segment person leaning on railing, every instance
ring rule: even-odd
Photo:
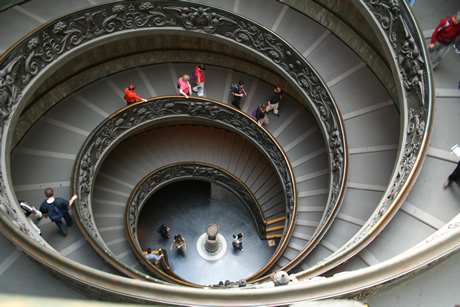
[[[149,249],[148,247],[147,252],[145,255],[146,259],[150,261],[153,264],[155,264],[155,262],[160,260],[163,256],[163,254],[155,255],[157,254],[152,253],[152,251],[150,247]]]
[[[124,99],[126,100],[127,104],[128,105],[129,105],[136,102],[136,100],[140,100],[146,102],[147,102],[147,100],[138,96],[134,91],[136,88],[136,86],[132,84],[130,85],[125,90],[125,94]]]

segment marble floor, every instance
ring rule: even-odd
[[[250,277],[264,266],[275,252],[276,246],[269,246],[267,241],[259,238],[255,229],[252,219],[237,208],[227,203],[210,199],[210,184],[202,181],[187,180],[174,183],[155,193],[141,211],[139,222],[138,233],[139,242],[144,250],[148,248],[156,249],[160,248],[167,249],[168,253],[170,266],[176,274],[190,282],[202,285],[212,285],[229,280],[233,282]],[[226,243],[227,247],[222,257],[216,260],[207,260],[199,254],[197,246],[200,237],[205,233],[207,226],[212,223],[218,225],[219,231]],[[186,239],[187,246],[184,257],[180,255],[175,247],[169,252],[175,234],[179,234]],[[240,232],[244,234],[243,246],[244,252],[234,249],[232,245],[233,236]],[[170,228],[170,239],[163,239],[157,231],[158,227],[165,222]]]

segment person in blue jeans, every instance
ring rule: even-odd
[[[61,218],[57,219],[58,220],[53,221],[57,226],[63,235],[67,235],[67,231],[66,224],[70,228],[73,224],[72,218],[69,212],[70,208],[77,197],[76,195],[73,195],[69,201],[59,197],[55,197],[54,190],[51,188],[46,188],[44,192],[47,199],[41,204],[40,208],[40,212],[47,218],[51,214],[50,210],[53,210],[54,206],[58,208],[58,210],[62,212],[62,216],[66,222],[65,226]]]
[[[186,244],[186,240],[180,234],[176,234],[174,237],[174,240],[172,244],[171,243],[170,251],[172,251],[173,244],[178,250],[179,254],[185,257]]]

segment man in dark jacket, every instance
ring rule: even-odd
[[[241,79],[238,83],[233,85],[232,88],[231,93],[234,98],[232,102],[232,105],[236,107],[237,109],[241,110],[240,103],[240,101],[243,96],[247,96],[247,94],[244,88],[244,81],[242,80]]]
[[[69,201],[59,197],[55,197],[54,192],[52,188],[45,188],[45,194],[47,198],[40,206],[40,210],[43,214],[45,218],[51,217],[50,218],[57,226],[63,235],[67,235],[67,229],[62,221],[61,217],[63,217],[68,227],[72,226],[73,224],[72,218],[69,212],[69,210],[74,201],[78,197],[74,194]],[[56,212],[62,216],[57,219],[53,218],[56,214]]]

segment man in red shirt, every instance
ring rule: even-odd
[[[440,62],[442,57],[446,54],[449,49],[449,46],[453,43],[455,39],[460,33],[460,11],[458,11],[455,16],[446,17],[441,21],[434,31],[432,35],[430,46],[430,54],[433,70],[437,67]]]
[[[127,102],[127,105],[129,105],[137,101],[136,100],[136,99],[139,100],[143,100],[141,101],[147,102],[147,100],[142,98],[137,95],[134,91],[136,87],[136,86],[132,84],[127,88],[125,90],[125,94],[124,98]]]
[[[198,93],[198,96],[203,97],[204,95],[204,80],[205,82],[204,75],[205,65],[203,64],[197,65],[194,71],[194,79],[197,85],[194,88],[193,86],[193,91]]]

